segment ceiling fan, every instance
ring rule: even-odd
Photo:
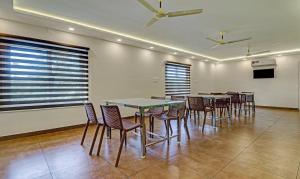
[[[270,50],[260,51],[254,52],[250,52],[250,47],[248,46],[247,52],[246,56],[249,56],[261,54],[270,52]]]
[[[219,46],[224,45],[236,43],[249,40],[253,38],[251,37],[240,39],[235,40],[227,41],[224,40],[224,32],[220,32],[221,38],[222,39],[218,40],[208,37],[206,39],[211,41],[215,43],[216,44],[212,47],[210,48],[215,48]]]
[[[185,10],[181,11],[169,12],[165,12],[162,8],[162,1],[164,0],[159,0],[159,9],[155,8],[145,0],[138,0],[139,4],[140,3],[146,8],[151,11],[155,13],[154,17],[145,25],[148,27],[152,25],[159,20],[164,17],[174,17],[190,15],[199,14],[203,12],[203,9]]]

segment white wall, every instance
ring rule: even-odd
[[[292,55],[288,56],[276,57],[277,66],[275,72],[275,79],[253,79],[252,72],[251,61],[247,61],[231,62],[223,63],[216,65],[216,74],[215,89],[218,89],[220,91],[251,91],[255,92],[256,101],[257,105],[266,106],[298,108],[298,100],[299,88],[298,75],[299,69],[298,65],[300,57],[300,55]]]
[[[173,56],[147,50],[91,38],[49,29],[0,19],[0,33],[12,34],[72,44],[90,47],[89,63],[90,69],[90,100],[96,104],[96,109],[100,109],[98,105],[103,99],[122,98],[147,97],[154,96],[164,96],[164,60],[170,60],[183,62],[192,64],[191,70],[192,86],[192,93],[196,93],[199,91],[211,91],[213,88],[213,73],[214,65],[207,63],[200,62],[196,60],[185,60],[175,59]],[[0,112],[0,136],[4,136],[28,132],[80,124],[86,122],[86,116],[82,107],[64,107],[66,108],[45,109],[8,112]],[[131,115],[133,111],[122,110],[123,115]]]

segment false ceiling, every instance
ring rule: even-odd
[[[163,8],[167,11],[173,11],[200,8],[204,10],[202,14],[190,16],[163,19],[150,27],[145,27],[145,23],[154,15],[138,3],[137,0],[31,0],[15,0],[14,2],[16,7],[71,20],[103,28],[155,42],[201,54],[219,59],[224,59],[246,55],[248,45],[253,52],[266,50],[275,51],[287,50],[300,48],[300,0],[228,0],[224,1],[216,0],[163,0]],[[250,41],[227,45],[212,49],[213,43],[205,37],[220,38],[219,31],[225,31],[224,40],[232,40],[249,37],[253,37]],[[157,0],[148,0],[155,8],[159,5]]]

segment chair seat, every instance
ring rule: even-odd
[[[139,123],[134,123],[130,121],[127,119],[123,119],[122,121],[124,130],[128,131],[131,130],[132,130],[141,126],[141,124]]]
[[[146,112],[144,113],[144,117],[148,117],[153,116],[159,118],[161,114],[160,113],[156,113]],[[140,112],[136,112],[135,115],[140,117],[141,116]]]
[[[213,107],[210,107],[206,106],[205,109],[206,112],[210,112],[213,111]]]
[[[99,118],[101,117],[97,118],[98,123],[102,125],[104,124],[104,122],[102,118],[103,117]]]
[[[160,118],[157,119],[164,120],[177,120],[177,116],[167,115],[167,113],[165,113],[161,115]]]

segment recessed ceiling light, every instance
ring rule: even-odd
[[[172,53],[175,55],[177,55],[177,52]]]
[[[152,46],[148,48],[153,49],[155,48]]]
[[[68,30],[72,31],[76,30],[72,27],[69,27]]]
[[[122,39],[117,39],[118,42],[122,42]]]

